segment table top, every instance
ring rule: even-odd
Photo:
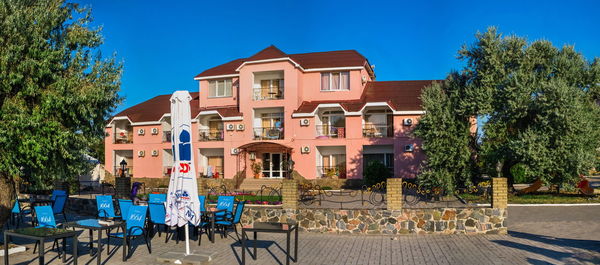
[[[36,228],[31,227],[27,228],[22,228],[11,230],[4,231],[6,235],[22,237],[33,239],[61,238],[75,236],[79,234],[79,232],[65,229],[57,228]]]
[[[268,222],[254,222],[253,225],[246,226],[242,226],[244,230],[258,231],[283,232],[291,231],[292,230],[297,229],[297,225],[293,224],[282,223]]]
[[[124,221],[118,220],[113,220],[113,224],[108,225],[106,224],[101,224],[99,221],[102,219],[86,219],[82,220],[69,222],[64,225],[67,227],[71,227],[82,228],[86,229],[99,230],[110,229],[123,226],[126,224]]]

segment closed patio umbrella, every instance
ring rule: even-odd
[[[165,220],[167,225],[180,227],[185,226],[186,246],[186,255],[190,255],[189,244],[189,239],[188,222],[198,226],[200,219],[200,211],[198,195],[196,175],[192,152],[192,138],[190,105],[191,95],[186,91],[175,91],[171,98],[172,146],[174,157],[167,197],[166,206],[166,215]]]

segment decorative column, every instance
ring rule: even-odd
[[[388,178],[386,187],[387,191],[387,210],[402,210],[403,203],[402,194],[402,178]]]
[[[298,183],[296,180],[292,179],[285,179],[284,181],[283,179],[282,192],[282,205],[283,209],[291,209],[295,210],[298,209],[299,194],[298,189]]]
[[[492,208],[496,208],[505,209],[507,208],[508,200],[508,195],[507,178],[492,178]]]
[[[126,199],[130,199],[131,193],[131,178],[127,177],[119,177],[115,178],[115,184],[116,196],[117,198]]]

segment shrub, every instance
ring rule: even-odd
[[[364,171],[363,175],[364,177],[365,185],[370,186],[374,185],[378,183],[386,181],[388,177],[389,178],[393,176],[390,171],[384,164],[379,161],[370,161]]]
[[[517,163],[519,164],[516,164],[510,168],[510,173],[513,177],[514,181],[514,183],[520,184],[527,183],[531,183],[536,180],[535,179],[532,175],[531,177],[530,171],[527,165],[521,163]]]
[[[333,188],[328,186],[325,186],[320,188],[323,190],[333,190]]]

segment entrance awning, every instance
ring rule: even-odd
[[[290,152],[293,148],[290,147],[282,144],[271,142],[253,142],[251,143],[245,144],[238,147],[239,151],[253,151],[274,150],[283,150],[287,152]]]

